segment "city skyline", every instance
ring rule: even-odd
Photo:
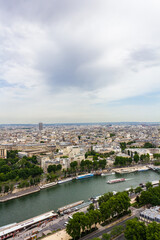
[[[149,2],[143,0],[131,2],[124,0],[117,1],[113,0],[62,1],[48,0],[46,4],[43,0],[27,1],[17,0],[13,2],[0,0],[0,61],[1,65],[0,74],[0,105],[1,113],[0,124],[9,123],[60,123],[103,122],[159,122],[160,116],[158,110],[160,106],[160,69],[159,65],[160,59],[160,48],[159,17],[160,3],[156,0]]]

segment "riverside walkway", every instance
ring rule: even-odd
[[[30,194],[40,191],[40,188],[37,186],[33,186],[35,187],[31,187],[29,188],[15,193],[11,193],[4,196],[0,197],[0,202],[4,202],[17,198]]]

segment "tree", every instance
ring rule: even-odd
[[[140,160],[143,162],[147,162],[145,163],[149,162],[150,158],[150,155],[148,154],[143,154],[140,156]]]
[[[114,133],[110,133],[110,137],[114,137],[116,135]]]
[[[151,182],[147,182],[146,184],[146,188],[147,190],[151,187],[153,186]]]
[[[106,193],[99,198],[98,201],[100,207],[101,205],[101,204],[108,201],[113,195],[113,193],[111,192],[107,192],[109,193]]]
[[[66,227],[66,231],[74,240],[75,238],[80,236],[80,224],[77,220],[76,222],[75,219],[70,219]]]
[[[126,149],[126,143],[125,142],[121,142],[120,145],[122,152]]]
[[[136,219],[133,219],[126,222],[126,228],[124,232],[125,236],[125,239],[128,240],[146,240],[146,227],[144,223],[145,222],[140,222]]]
[[[142,191],[142,192],[139,199],[140,205],[150,204],[154,206],[159,205],[160,205],[160,186],[156,186],[158,187],[149,187],[148,190],[144,191]]]
[[[55,170],[60,171],[62,169],[62,165],[60,164],[58,164],[57,167],[57,169]]]
[[[14,187],[14,185],[12,183],[9,187],[11,192],[13,191]]]
[[[91,203],[88,208],[87,210],[88,212],[92,210],[94,210],[94,205],[95,204]]]
[[[103,198],[101,198],[99,199],[101,203],[100,204],[100,213],[101,211],[103,221],[110,218],[112,215],[112,218],[124,212],[125,211],[127,211],[130,205],[130,198],[129,198],[127,193],[125,192],[120,192],[115,195],[109,198],[108,199],[107,201],[103,201]]]
[[[160,224],[155,223],[157,222],[153,222],[149,224],[146,230],[146,236],[147,238],[145,239],[150,240],[159,240],[160,238]]]
[[[93,160],[96,161],[98,160],[98,156],[94,155],[96,156],[93,156]]]
[[[88,224],[87,222],[87,218],[86,218],[84,213],[82,212],[78,212],[74,214],[73,213],[72,219],[70,219],[66,227],[66,232],[74,239],[81,236],[81,231],[85,229],[86,225]]]
[[[57,166],[55,165],[49,165],[47,169],[48,173],[54,172],[55,173],[57,169]]]
[[[142,192],[142,188],[140,186],[135,189],[135,194]]]
[[[103,160],[99,160],[99,167],[103,169],[105,168],[106,164],[106,160],[104,158]]]
[[[109,235],[111,234],[105,233],[102,235],[102,239],[105,240],[110,240],[111,236]]]
[[[152,200],[153,197],[151,192],[147,191],[142,191],[141,195],[140,196],[139,201],[141,205],[151,204]]]
[[[5,174],[11,171],[11,167],[10,167],[7,165],[3,165],[0,169],[0,173],[4,173]]]
[[[132,158],[117,156],[116,156],[115,160],[114,165],[119,166],[123,166],[130,165],[132,162]]]
[[[6,185],[4,187],[4,193],[8,192],[9,191],[9,187],[10,186]]]
[[[134,160],[137,164],[139,160],[139,156],[136,152],[134,155]]]
[[[78,165],[77,161],[74,161],[70,163],[70,167],[73,169],[75,169]]]
[[[34,185],[34,181],[33,178],[30,178],[30,184],[31,186]]]
[[[95,225],[96,228],[96,224],[101,222],[101,214],[99,210],[97,209],[95,210],[90,210],[89,212],[89,216],[88,214],[89,218],[93,219],[93,222]]]
[[[90,240],[101,240],[101,239],[96,237],[92,239]]]
[[[146,148],[155,148],[156,146],[148,142],[146,142],[143,147]]]
[[[38,163],[37,158],[36,156],[32,156],[30,159],[31,162],[35,164],[37,164]]]
[[[101,239],[96,237],[92,239],[90,240],[101,240]]]
[[[114,226],[111,231],[110,235],[113,237],[120,235],[124,230],[124,227],[121,225],[117,226]]]

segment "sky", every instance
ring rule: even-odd
[[[160,13],[160,0],[154,0],[117,0],[26,0],[0,0],[0,123],[36,123],[41,122],[45,123],[108,122],[135,121],[160,122]]]

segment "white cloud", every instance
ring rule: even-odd
[[[48,0],[47,3],[41,0],[30,1],[22,1],[16,0],[14,3],[8,0],[4,1],[0,1],[0,62],[1,66],[0,71],[0,91],[1,95],[0,102],[0,107],[4,108],[3,116],[1,121],[10,121],[10,119],[16,122],[19,118],[22,122],[33,121],[38,121],[39,118],[51,122],[62,121],[116,121],[128,118],[128,108],[119,105],[112,110],[109,104],[114,101],[120,101],[126,99],[126,107],[128,98],[140,96],[160,91],[160,72],[159,68],[160,56],[160,38],[159,27],[160,15],[159,17],[160,4],[158,0],[151,1],[153,2],[120,0],[121,1],[109,0],[96,0],[78,1],[68,0],[66,1]],[[139,106],[139,111],[143,113],[144,106]],[[122,117],[119,112],[119,108],[123,112]],[[16,117],[12,115],[12,111],[16,112]],[[130,114],[130,121],[134,117]],[[144,111],[144,121],[146,116]],[[112,118],[108,113],[112,113]]]

